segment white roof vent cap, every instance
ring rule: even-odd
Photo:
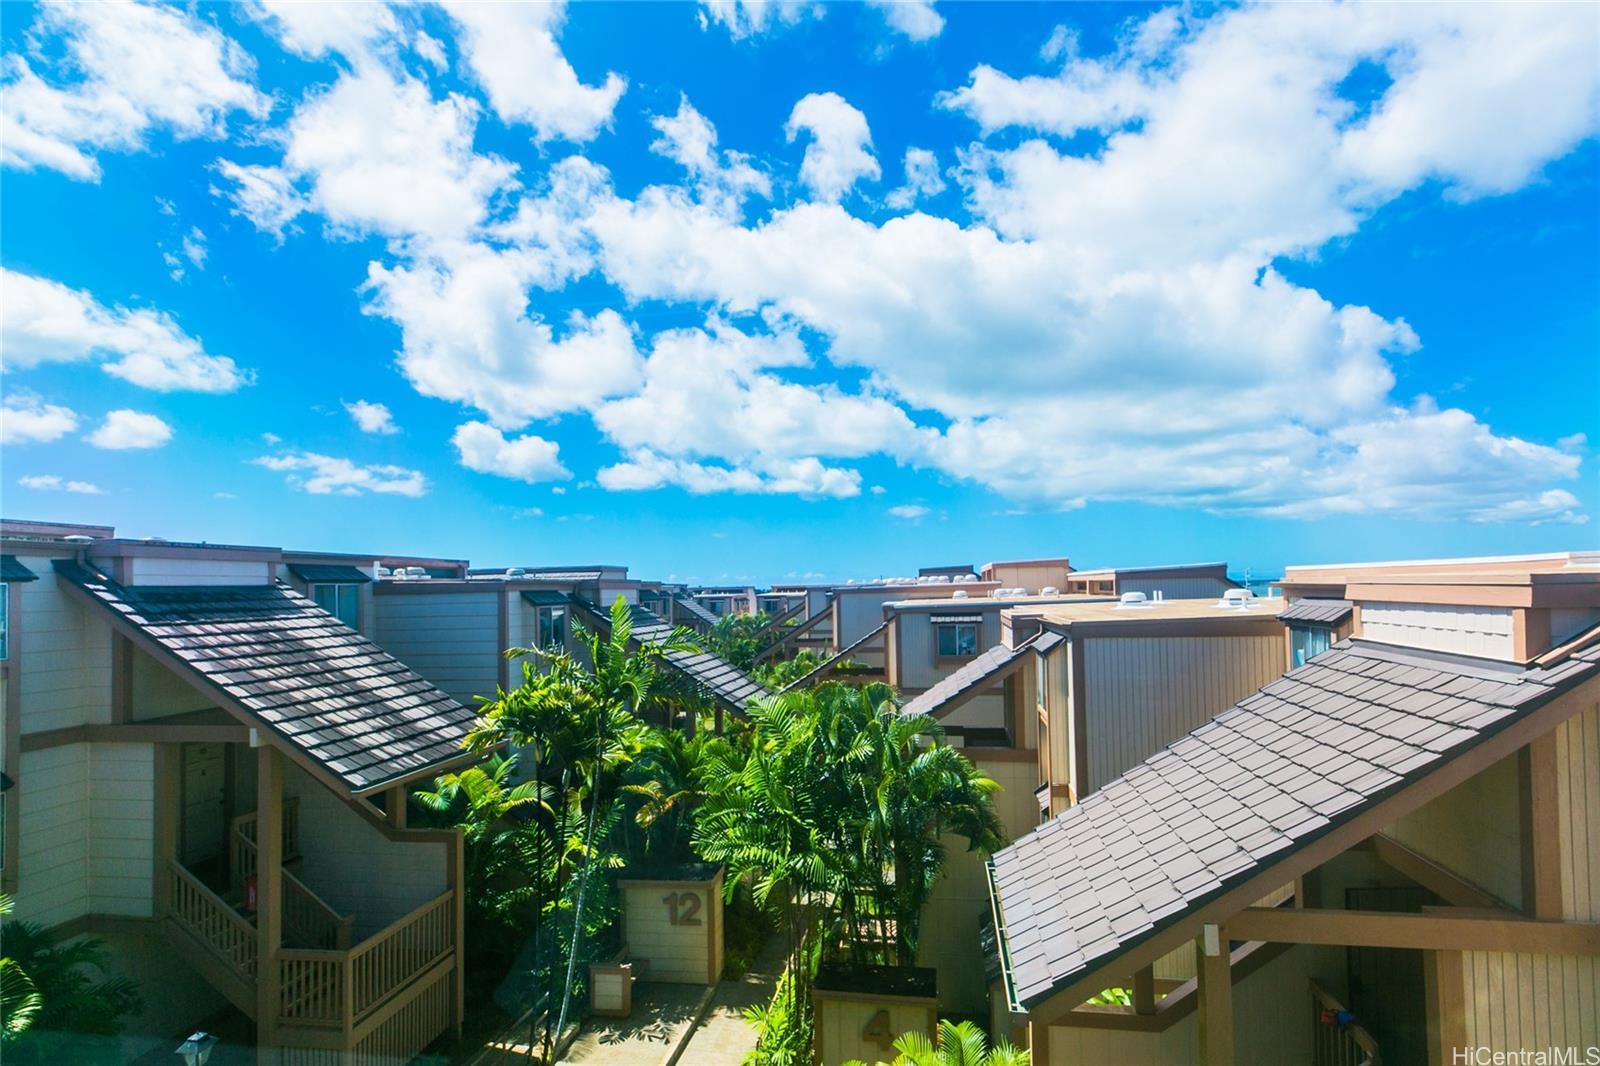
[[[1045,586],[1040,591],[1040,595],[1050,596],[1059,594],[1059,588],[1055,586]]]
[[[525,576],[527,572],[525,568],[519,567],[507,567],[503,575],[508,578]]]
[[[1118,604],[1118,608],[1141,607],[1147,606],[1149,602],[1146,593],[1138,591],[1132,591],[1121,594]]]
[[[957,589],[952,592],[952,599],[964,599],[969,597],[969,593],[965,590]]]
[[[1248,610],[1255,597],[1249,589],[1241,588],[1232,588],[1225,591],[1217,606],[1226,609]]]

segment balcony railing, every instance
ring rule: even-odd
[[[1310,984],[1313,1031],[1313,1066],[1382,1066],[1377,1041],[1347,1013],[1346,1008],[1313,980]],[[1340,1018],[1350,1018],[1342,1023]]]
[[[394,995],[455,951],[455,922],[454,891],[447,891],[349,950],[286,949],[280,952],[281,974],[280,1018],[299,1025],[337,1027],[360,1025]]]
[[[282,873],[283,916],[286,941],[297,946],[321,949],[344,949],[350,946],[353,916],[342,916],[286,868]],[[245,879],[257,872],[256,845],[236,826],[231,850],[235,863],[235,882],[242,885]]]
[[[256,843],[257,827],[257,812],[251,812],[234,817],[230,827],[230,868],[235,889],[241,888],[245,877],[256,869],[253,848],[248,855],[243,853],[240,847],[240,840],[252,846]],[[282,849],[283,858],[286,862],[300,856],[299,835],[300,802],[298,797],[288,797],[283,800],[282,809],[283,844]]]

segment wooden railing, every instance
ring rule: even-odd
[[[279,952],[281,981],[280,1016],[284,1021],[313,1026],[357,1026],[395,994],[455,950],[455,920],[454,891],[448,891],[416,909],[352,949],[342,951],[289,949]]]
[[[247,981],[254,981],[257,967],[257,932],[254,926],[178,862],[169,860],[169,887],[168,914],[207,947],[236,975]]]
[[[230,873],[235,889],[242,887],[244,878],[255,871],[254,845],[257,832],[257,811],[235,816],[230,827]],[[282,804],[283,854],[285,861],[299,856],[299,820],[300,806],[298,797],[286,797]],[[253,846],[247,851],[241,847],[241,842]]]
[[[349,948],[354,916],[341,916],[291,872],[283,869],[282,878],[284,928],[288,940],[298,946],[328,950]],[[240,875],[240,881],[257,871],[255,842],[246,837],[236,825],[232,842],[232,853],[238,857],[245,872]]]
[[[1313,1066],[1382,1066],[1378,1045],[1370,1033],[1352,1018],[1347,1024],[1339,1024],[1338,1018],[1347,1009],[1313,980],[1310,984],[1312,1008],[1313,1042]]]

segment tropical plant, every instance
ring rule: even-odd
[[[777,627],[770,627],[771,618],[763,612],[752,615],[725,615],[719,618],[705,638],[706,649],[744,671],[752,671],[757,656],[775,641],[782,633]]]
[[[139,1010],[141,1001],[133,981],[109,973],[103,941],[86,937],[57,942],[33,922],[7,920],[3,928],[5,956],[0,962],[0,998],[5,1019],[0,1027],[0,1046],[7,1066],[63,1061],[86,1062],[119,1062],[120,1054],[113,1041],[95,1041],[94,1037],[113,1037],[123,1030],[125,1016]],[[4,913],[10,912],[10,899],[6,899]]]
[[[841,957],[857,963],[908,964],[915,959],[920,913],[942,868],[945,833],[965,837],[970,848],[994,848],[1003,839],[990,797],[998,787],[956,751],[938,743],[938,724],[924,717],[902,715],[889,686],[828,684],[756,702],[751,708],[752,742],[746,754],[732,750],[714,759],[706,777],[709,789],[694,831],[694,844],[704,858],[728,864],[730,887],[747,879],[759,903],[779,905],[792,949],[783,989],[792,1003],[772,1003],[767,1016],[809,1015],[801,1007],[809,998],[811,967],[818,957]]]
[[[691,632],[678,627],[660,641],[632,649],[632,608],[619,596],[612,606],[606,634],[575,625],[571,649],[512,649],[506,655],[522,660],[522,685],[487,702],[466,743],[471,748],[490,751],[507,744],[526,751],[535,762],[537,776],[550,790],[551,826],[532,841],[536,852],[526,857],[534,881],[529,887],[536,944],[547,945],[551,940],[543,925],[567,898],[571,898],[570,941],[559,945],[565,971],[550,984],[532,987],[535,1019],[543,1019],[542,1050],[547,1062],[570,1013],[576,974],[586,929],[585,908],[593,871],[605,863],[597,846],[597,831],[619,791],[622,773],[639,751],[649,730],[639,722],[639,712],[681,699],[660,666],[670,652],[696,650]],[[540,963],[534,969],[556,975],[561,969]]]
[[[696,815],[707,794],[703,776],[710,751],[728,748],[728,740],[709,732],[698,731],[691,735],[675,729],[649,731],[643,738],[640,750],[624,775],[623,793],[633,812],[632,823],[643,833],[636,845],[628,848],[629,853],[664,862],[690,861],[695,857],[690,845]]]
[[[1016,1048],[1003,1039],[990,1047],[982,1030],[970,1022],[954,1022],[943,1020],[939,1023],[936,1043],[920,1032],[908,1032],[894,1041],[893,1047],[899,1053],[891,1063],[878,1062],[877,1066],[1029,1066],[1031,1059],[1029,1050]],[[859,1060],[851,1060],[844,1066],[867,1066]]]
[[[474,983],[497,981],[515,954],[518,933],[535,925],[535,886],[543,875],[532,868],[534,858],[543,850],[554,856],[558,849],[539,847],[538,835],[548,832],[548,821],[535,816],[551,814],[549,787],[536,779],[513,785],[519,758],[494,754],[485,764],[434,779],[434,789],[414,791],[413,797],[430,823],[450,826],[462,830],[465,898],[466,951]]]
[[[757,680],[770,689],[777,691],[805,677],[824,663],[827,657],[812,649],[802,649],[789,659],[777,661],[769,660],[757,664],[752,671]]]

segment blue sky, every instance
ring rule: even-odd
[[[1298,562],[1593,547],[1600,406],[1600,12],[1587,5],[1176,8],[998,3],[866,5],[775,3],[508,7],[3,5],[4,513],[116,524],[125,534],[468,557],[483,563],[622,561],[642,575],[709,581],[886,575],[924,564],[1065,553],[1079,566],[1224,559],[1262,574]]]

